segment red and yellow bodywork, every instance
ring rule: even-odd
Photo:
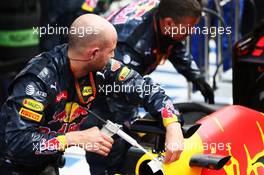
[[[195,134],[188,139],[185,139],[185,148],[179,160],[163,167],[165,175],[173,175],[177,174],[182,175],[264,175],[264,114],[248,108],[240,106],[229,106],[220,110],[205,117],[197,122],[201,124],[201,126]],[[227,164],[220,170],[214,170],[196,167],[191,167],[189,164],[191,157],[196,154],[213,154],[227,156],[231,155],[231,158]],[[147,155],[143,155],[139,160],[136,167],[136,174],[139,174],[139,167],[142,162],[150,159]]]

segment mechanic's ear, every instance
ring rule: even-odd
[[[99,49],[100,48],[96,47],[92,49],[91,48],[89,55],[89,60],[91,60],[91,61],[96,59],[96,58],[98,54]]]

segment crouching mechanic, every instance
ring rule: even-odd
[[[0,174],[11,175],[17,175],[58,174],[58,167],[63,165],[62,156],[65,149],[70,146],[78,146],[84,148],[86,151],[93,152],[102,156],[107,156],[111,149],[114,141],[102,132],[96,126],[80,131],[78,126],[94,117],[87,112],[86,108],[92,109],[96,107],[100,111],[97,104],[98,99],[105,98],[106,93],[99,93],[97,88],[110,84],[128,85],[137,86],[142,89],[146,85],[153,86],[154,84],[149,80],[144,79],[136,72],[122,65],[117,61],[109,58],[114,57],[114,50],[116,46],[117,36],[115,28],[106,20],[98,16],[90,14],[81,16],[74,21],[72,25],[72,29],[87,29],[88,33],[71,32],[69,35],[69,44],[59,45],[52,50],[41,54],[32,59],[24,69],[16,76],[9,89],[9,97],[1,109],[0,124],[0,154],[1,152]],[[166,138],[167,145],[166,162],[172,162],[178,159],[183,148],[183,137],[181,131],[181,126],[176,115],[177,111],[170,105],[170,101],[162,89],[158,89],[147,96],[142,90],[142,92],[134,91],[127,91],[118,93],[117,95],[129,100],[133,103],[141,103],[154,115],[160,113],[164,113],[163,122],[167,129]],[[178,147],[168,145],[181,145]]]
[[[187,80],[193,82],[202,93],[207,102],[214,103],[214,94],[212,89],[203,78],[193,60],[186,53],[183,41],[190,33],[187,32],[182,34],[179,33],[180,27],[185,28],[191,28],[199,21],[201,14],[201,6],[197,0],[140,0],[133,2],[108,18],[116,29],[118,34],[117,47],[115,51],[115,57],[129,67],[140,73],[142,76],[147,75],[153,72],[159,64],[167,60],[171,62],[178,72],[185,76]],[[113,149],[107,158],[91,153],[87,152],[86,157],[87,161],[91,164],[90,168],[93,175],[102,175],[107,168],[108,174],[112,174],[121,167],[129,145],[121,139],[116,139]],[[100,116],[110,116],[111,120],[120,124],[129,123],[129,121],[138,116],[138,105],[126,99],[122,99],[118,96],[113,96],[102,100],[102,105],[105,109],[100,106],[100,111],[104,111]],[[87,124],[86,129],[91,125]],[[96,162],[95,165],[91,163]]]

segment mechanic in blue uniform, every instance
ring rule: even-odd
[[[109,21],[115,26],[118,34],[118,39],[117,48],[115,52],[117,59],[121,61],[126,65],[134,69],[142,75],[147,75],[153,72],[159,64],[165,63],[163,61],[169,60],[178,72],[182,74],[188,81],[192,82],[203,95],[206,101],[213,102],[214,97],[212,88],[205,82],[203,77],[190,56],[186,55],[186,51],[183,42],[189,34],[183,32],[180,35],[180,27],[185,28],[191,27],[197,24],[201,16],[201,4],[196,0],[162,0],[161,2],[158,0],[139,0],[141,1],[134,2],[109,17]]]
[[[204,80],[199,71],[195,66],[194,61],[186,55],[183,41],[189,34],[176,34],[172,35],[172,27],[189,27],[193,26],[198,22],[201,15],[201,6],[197,0],[163,0],[160,2],[157,0],[142,0],[132,2],[132,3],[109,17],[109,21],[115,26],[118,36],[117,47],[115,51],[115,57],[129,67],[139,72],[142,76],[147,75],[154,71],[159,64],[168,59],[178,71],[182,74],[190,81],[194,83],[208,101],[213,102],[214,97],[212,89]],[[105,170],[110,174],[114,174],[116,170],[120,169],[129,146],[121,139],[116,139],[115,145],[107,158],[91,153],[86,152],[86,157],[87,161],[90,165],[90,170],[93,175],[103,175]],[[116,122],[120,124],[128,123],[138,116],[138,106],[125,99],[116,96],[104,100],[106,104],[105,106],[104,113]]]
[[[58,174],[58,167],[63,165],[62,156],[65,149],[70,146],[80,146],[86,150],[103,156],[107,156],[111,148],[114,141],[109,137],[98,129],[102,124],[86,110],[87,108],[99,110],[105,106],[99,101],[107,96],[116,95],[128,100],[134,104],[142,104],[155,116],[160,116],[160,120],[166,128],[166,141],[167,149],[165,161],[169,163],[178,159],[183,149],[183,136],[181,130],[181,125],[177,115],[177,111],[171,105],[171,101],[161,88],[157,87],[147,93],[145,91],[129,90],[116,93],[112,92],[110,93],[99,89],[105,86],[115,84],[114,85],[136,87],[142,89],[146,86],[152,87],[157,85],[148,78],[143,78],[135,71],[112,59],[117,41],[117,36],[115,28],[106,20],[99,16],[90,14],[81,16],[74,21],[71,28],[80,31],[88,31],[90,33],[70,32],[69,37],[69,44],[59,45],[52,50],[41,54],[32,59],[22,71],[16,76],[9,89],[9,95],[1,110],[0,121],[0,131],[1,135],[0,140],[0,174],[9,175],[17,175]],[[80,131],[79,128],[83,123],[90,123],[93,127]],[[172,146],[176,144],[180,146],[177,148]]]

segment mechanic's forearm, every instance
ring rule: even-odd
[[[193,59],[191,58],[186,57],[185,54],[179,54],[181,55],[174,54],[176,55],[172,55],[169,59],[172,64],[177,71],[178,72],[184,76],[187,80],[188,81],[193,82],[193,81],[202,77],[200,69],[197,67]]]
[[[113,71],[104,71],[104,79],[111,79],[115,84],[130,88],[121,88],[125,90],[121,92],[124,99],[129,100],[130,105],[134,104],[136,106],[140,104],[143,105],[152,116],[157,117],[162,115],[163,123],[165,127],[172,122],[176,122],[180,120],[177,115],[178,115],[178,111],[174,109],[173,105],[171,101],[159,84],[155,83],[151,78],[147,77],[143,77],[137,72],[122,65],[120,65],[120,69]],[[112,69],[110,65],[108,69]]]
[[[157,84],[153,82],[151,78],[145,77],[144,79],[143,77],[142,89],[147,89],[144,87],[150,87],[148,92],[144,92],[144,93],[137,95],[142,97],[144,106],[149,111],[152,116],[161,116],[163,126],[167,127],[169,124],[175,122],[182,123],[179,112],[174,108],[172,100],[166,95],[164,90]]]
[[[179,116],[179,112],[174,108],[173,103],[169,97],[165,94],[165,92],[159,85],[152,81],[152,79],[148,77],[144,77],[146,78],[143,78],[141,84],[139,83],[138,85],[142,86],[142,89],[147,89],[149,90],[142,93],[137,94],[137,96],[142,98],[143,104],[145,108],[149,111],[152,116],[161,116],[162,118],[162,122],[165,127],[169,125],[169,124],[173,122],[177,122],[181,123],[180,117]],[[145,87],[149,87],[150,88],[145,88]]]
[[[180,128],[181,130],[181,124],[178,122],[171,122],[170,124],[166,126],[166,130],[168,130],[173,127],[175,127],[175,126]]]
[[[72,146],[76,146],[79,145],[80,147],[82,140],[82,138],[85,137],[83,133],[84,132],[78,131],[71,131],[73,132],[69,132],[65,134],[66,140],[66,146],[68,147]]]
[[[197,79],[200,79],[202,76],[200,70],[197,68],[192,67],[191,64],[190,62],[190,64],[186,63],[179,63],[177,64],[173,64],[176,70],[181,74],[188,80],[186,81],[192,82]]]
[[[184,147],[184,140],[180,124],[176,122],[173,122],[166,127],[166,133],[165,148],[166,152],[165,154],[164,163],[171,163],[179,159],[182,151],[183,151]]]
[[[111,149],[114,141],[113,139],[104,133],[97,127],[93,127],[85,130],[70,132],[65,135],[67,146],[77,146],[83,148],[87,151],[93,152],[104,156],[107,156]]]

